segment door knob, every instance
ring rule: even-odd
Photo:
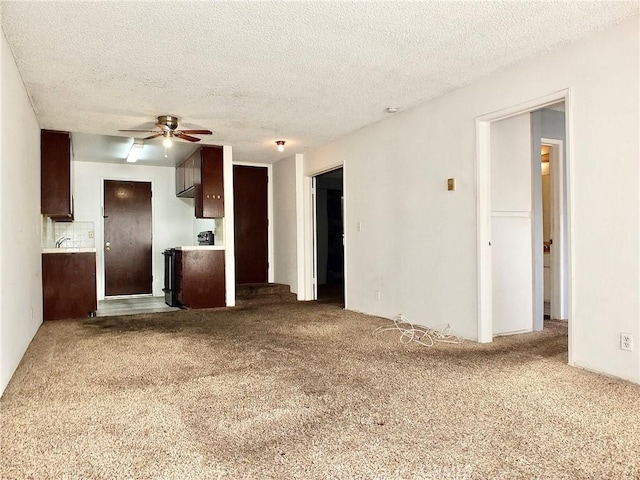
[[[111,246],[110,242],[106,242],[105,245],[106,247],[110,247]]]

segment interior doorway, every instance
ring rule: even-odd
[[[544,258],[543,265],[544,272],[543,277],[543,304],[544,320],[551,319],[551,287],[552,267],[550,257],[551,246],[553,242],[552,238],[551,227],[553,219],[553,203],[554,199],[551,189],[552,176],[550,170],[550,154],[551,146],[547,144],[542,144],[540,151],[541,174],[542,178],[541,185],[542,189],[543,245],[543,254]]]
[[[534,101],[477,118],[478,155],[477,159],[478,243],[478,341],[490,342],[495,335],[543,329],[544,318],[544,253],[543,228],[544,219],[542,198],[541,144],[550,145],[549,168],[553,170],[549,187],[553,192],[552,231],[549,243],[553,245],[548,259],[558,265],[548,283],[551,288],[550,317],[568,320],[569,340],[569,364],[573,364],[573,328],[570,297],[570,213],[569,192],[570,164],[566,150],[568,143],[565,132],[569,131],[564,111],[570,111],[568,91],[562,91]],[[562,126],[559,136],[552,131],[554,126]],[[554,303],[559,313],[554,314]],[[500,315],[504,323],[500,324]]]
[[[339,168],[314,177],[315,199],[315,263],[316,269],[315,276],[317,284],[316,297],[318,301],[337,303],[344,306],[345,302],[344,263],[344,201],[343,168]]]
[[[540,152],[541,166],[542,239],[543,245],[543,314],[545,320],[550,319],[563,320],[567,318],[567,270],[565,250],[564,213],[562,197],[563,195],[562,168],[564,156],[564,143],[560,140],[542,138]]]
[[[533,188],[534,238],[534,273],[535,279],[534,302],[534,330],[542,330],[545,318],[566,320],[568,316],[568,206],[566,174],[567,169],[565,152],[566,138],[565,103],[560,103],[531,112],[532,164],[534,176]]]
[[[494,122],[491,127],[491,218],[493,335],[523,333],[544,328],[544,318],[562,319],[564,314],[563,303],[566,280],[563,258],[565,205],[563,201],[563,147],[565,134],[563,109],[561,105],[551,109],[542,109]]]
[[[150,182],[121,181],[117,180],[104,180],[104,243],[103,247],[105,284],[105,296],[133,295],[138,294],[152,294],[152,190]]]

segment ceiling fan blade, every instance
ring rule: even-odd
[[[201,140],[198,138],[187,135],[181,132],[178,132],[174,133],[174,137],[175,136],[182,139],[192,142],[197,142]]]
[[[151,133],[156,132],[153,130],[145,130],[127,129],[120,129],[119,132],[140,132]]]
[[[155,133],[155,134],[144,138],[143,140],[147,140],[155,138],[164,135],[161,133]]]
[[[202,134],[211,135],[212,133],[212,131],[208,130],[181,130],[176,132],[176,133],[187,134]]]

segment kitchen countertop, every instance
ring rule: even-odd
[[[62,247],[63,248],[42,248],[42,254],[61,253],[96,253],[96,247],[89,248],[91,247],[70,247],[66,248]]]
[[[196,250],[225,250],[225,246],[209,245],[202,245],[200,246],[179,246],[174,248],[177,250],[185,251]]]

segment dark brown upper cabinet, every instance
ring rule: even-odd
[[[70,134],[66,132],[46,130],[41,130],[41,213],[56,220],[73,220],[71,182]]]
[[[204,146],[201,150],[201,161],[199,175],[196,175],[195,182],[195,216],[198,218],[220,218],[224,217],[224,197],[223,174],[223,151],[222,147],[210,146]]]
[[[200,167],[200,149],[199,149],[176,167],[176,194],[178,197],[189,198],[193,198],[195,194],[195,188],[194,188],[197,171]]]
[[[224,218],[223,154],[223,148],[216,146],[203,146],[176,167],[176,196],[186,198],[194,198],[195,216],[199,218]]]

